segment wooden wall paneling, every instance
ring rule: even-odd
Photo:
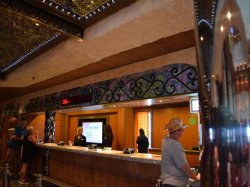
[[[43,114],[39,114],[41,115],[26,115],[27,121],[28,119],[28,124],[33,126],[35,131],[39,131],[38,132],[39,139],[43,140],[44,138],[45,119],[45,115]],[[62,125],[64,124],[65,120],[65,115],[63,114],[57,113],[56,116],[55,137],[55,143],[61,140],[63,140],[62,135]]]
[[[125,123],[124,129],[125,131],[124,130],[125,135],[124,133],[125,137],[124,135],[125,141],[125,147],[134,147],[134,113],[133,108],[126,108],[125,111],[125,120],[124,118]]]
[[[136,141],[138,136],[138,113],[134,112],[134,148],[136,152],[138,152],[137,145]]]
[[[118,144],[117,129],[118,129],[117,124],[118,124],[117,122],[118,120],[117,113],[110,113],[108,119],[109,117],[108,122],[111,126],[114,138],[113,136],[113,138],[112,149],[117,150],[118,148]]]
[[[184,149],[189,150],[191,150],[193,147],[198,145],[199,143],[199,139],[198,122],[198,116],[195,114],[184,115],[186,114],[182,112],[181,114],[182,114],[181,118],[183,119],[183,123],[189,127],[187,128],[186,128],[183,134],[180,139],[180,143],[183,145]],[[194,120],[197,123],[193,124]]]
[[[39,148],[40,147],[35,147],[33,159],[32,160],[30,169],[32,173],[40,174],[44,173],[42,171],[43,166],[42,163],[43,153],[43,149]]]
[[[77,133],[78,123],[78,116],[69,116],[68,121],[69,121],[68,126],[68,139],[66,143],[67,145],[68,143],[69,139],[70,141],[74,141],[74,137],[75,137]]]
[[[152,112],[152,138],[151,147],[154,148],[161,148],[161,146],[162,138],[163,138],[165,134],[164,129],[165,123],[166,125],[167,120],[172,114],[167,112],[165,109],[161,108],[162,109],[153,109]],[[170,116],[168,116],[169,114]]]
[[[62,130],[62,125],[63,121],[60,119],[61,120],[56,119],[55,122],[56,126],[55,124],[55,129],[54,140],[55,138],[54,142],[56,143],[60,141],[61,140],[62,140],[61,136]]]
[[[124,108],[120,108],[119,110],[118,108],[118,117],[117,132],[117,138],[118,136],[117,141],[118,139],[117,146],[118,150],[123,150],[125,146],[125,135],[126,137],[125,130],[125,110]]]
[[[191,167],[199,166],[200,164],[199,157],[199,153],[194,153],[186,152],[186,156],[188,163],[190,166]]]
[[[55,131],[55,143],[56,143],[61,140],[64,140],[63,135],[63,124],[65,124],[65,114],[57,113],[56,115],[55,124],[56,122]]]
[[[170,119],[174,117],[178,117],[182,119],[184,124],[188,125],[190,127],[186,129],[185,130],[185,131],[180,141],[184,148],[185,149],[190,149],[194,146],[198,144],[198,136],[199,138],[198,131],[198,122],[197,115],[195,114],[190,114],[189,107],[184,106],[186,107],[179,107],[163,108],[153,109],[152,112],[152,118],[153,122],[152,127],[152,147],[155,148],[161,148],[161,144],[162,140],[165,135],[164,128]],[[196,120],[196,124],[190,124],[190,120],[191,122],[192,120]]]
[[[28,120],[28,125],[32,125],[34,129],[34,131],[37,131],[38,133],[38,138],[42,140],[42,141],[44,140],[44,136],[45,122],[45,115],[43,114],[35,115],[31,114],[33,115],[26,115],[26,119]]]
[[[67,143],[69,140],[69,129],[68,131],[69,125],[69,116],[66,114],[64,114],[64,121],[62,125],[63,125],[62,128],[62,139],[65,140],[63,141]]]
[[[6,158],[7,146],[8,135],[9,123],[9,119],[11,118],[7,117],[3,117],[1,132],[1,150],[0,148],[1,152],[0,153],[1,159],[5,159]]]
[[[100,187],[98,186],[107,187],[113,186],[126,187],[136,187],[140,186],[147,187],[151,187],[155,185],[157,179],[160,175],[160,165],[150,164],[132,161],[116,159],[101,157],[103,156],[85,155],[69,152],[64,152],[53,150],[51,150],[50,155],[50,160],[49,177],[59,180],[77,187],[85,186],[90,187]]]

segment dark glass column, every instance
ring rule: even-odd
[[[194,0],[197,22],[197,30],[196,30],[198,53],[199,85],[199,96],[201,107],[201,124],[203,124],[203,152],[201,162],[201,187],[245,187],[250,186],[250,170],[249,166],[250,160],[250,84],[250,65],[249,61],[250,53],[250,36],[248,8],[250,5],[250,0],[243,1],[231,0]]]
[[[56,125],[55,122],[56,113],[52,111],[46,111],[45,114],[45,122],[44,139],[44,143],[54,143],[54,139],[55,125]],[[48,175],[49,173],[49,149],[44,149],[43,152],[43,173],[44,175]]]

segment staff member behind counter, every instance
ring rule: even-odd
[[[78,127],[77,130],[77,134],[74,139],[74,146],[86,146],[86,138],[83,134],[83,128],[82,127]]]
[[[188,163],[187,164],[186,156],[184,150],[182,146],[179,142],[179,140],[184,131],[184,129],[188,126],[184,126],[181,119],[177,118],[174,118],[169,121],[169,122],[165,127],[165,131],[166,129],[169,134],[169,135],[163,138],[162,144],[162,148],[161,171],[161,178],[163,185],[163,187],[182,187],[187,186],[188,180],[188,178],[195,179],[193,180],[198,181],[200,180],[200,176],[199,175],[195,176],[192,171]]]
[[[105,131],[105,137],[103,142],[103,146],[106,147],[112,147],[113,138],[113,134],[111,126],[108,124],[107,126],[106,124]]]

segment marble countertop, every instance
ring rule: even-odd
[[[200,151],[192,150],[184,150],[186,154],[187,153],[199,155],[200,153]],[[147,148],[150,150],[157,151],[161,152],[161,148]]]
[[[112,150],[98,149],[90,149],[87,147],[74,146],[66,145],[58,145],[54,143],[41,143],[36,145],[39,147],[57,150],[70,152],[88,155],[91,155],[104,157],[116,159],[132,161],[160,165],[161,163],[161,155],[153,154],[136,153],[128,154],[124,154],[123,151]]]

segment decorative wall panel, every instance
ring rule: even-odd
[[[153,98],[174,95],[181,94],[185,94],[197,92],[198,85],[197,80],[196,70],[194,66],[185,64],[173,64],[156,69],[145,71],[147,72],[133,74],[122,77],[84,86],[71,89],[63,91],[62,92],[31,99],[29,103],[25,107],[25,111],[29,113],[32,112],[36,112],[48,110],[53,110],[65,108],[69,108],[83,106],[87,106],[110,103],[129,101]],[[91,96],[91,99],[85,102],[75,104],[67,105],[61,105],[61,101],[65,98],[71,98],[78,99],[84,96]]]

